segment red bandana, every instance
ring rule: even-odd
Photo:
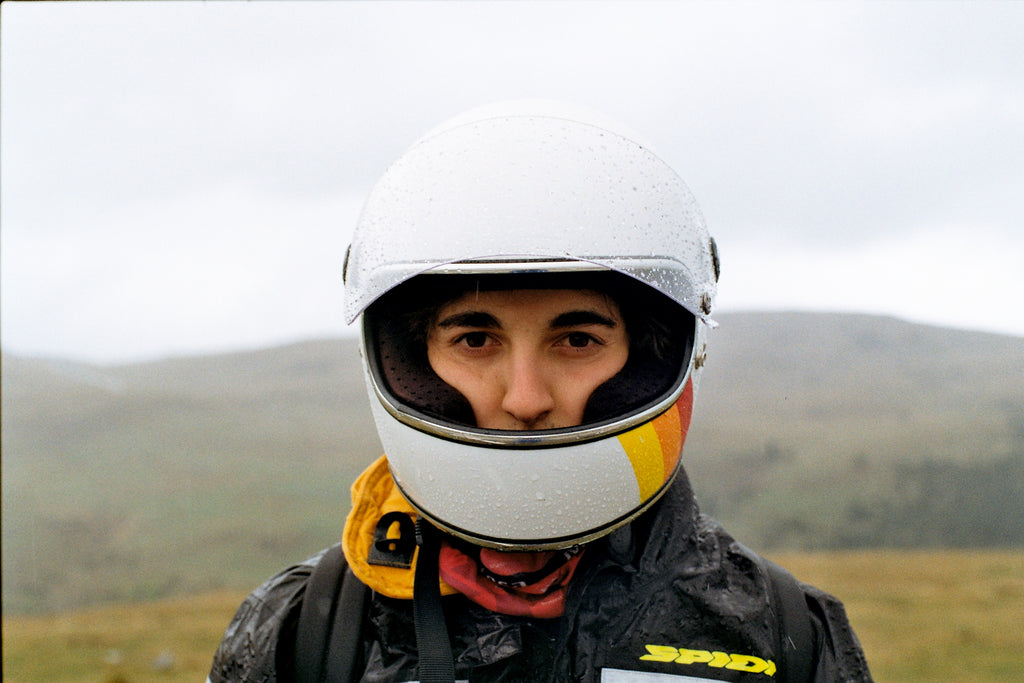
[[[440,577],[448,584],[476,603],[492,611],[517,616],[530,616],[538,618],[555,618],[562,615],[569,583],[582,555],[583,548],[579,546],[564,550],[540,552],[506,552],[483,548],[470,548],[469,553],[480,554],[477,558],[446,541],[441,546],[439,561]]]

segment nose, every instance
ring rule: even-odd
[[[516,424],[513,428],[522,430],[531,429],[541,429],[547,427],[546,421],[555,407],[555,398],[551,390],[550,379],[538,359],[529,354],[514,354],[508,361],[505,373],[505,391],[501,405],[504,412],[515,420]]]

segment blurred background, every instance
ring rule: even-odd
[[[2,349],[4,680],[190,680],[202,673],[235,605],[260,579],[336,540],[348,508],[347,485],[380,450],[368,411],[353,331],[342,320],[341,262],[364,196],[378,176],[420,135],[461,110],[504,99],[558,99],[597,109],[639,131],[690,185],[721,248],[723,266],[717,321],[685,459],[701,504],[747,545],[784,557],[797,574],[842,596],[881,680],[1009,680],[1023,668],[1024,637],[1011,619],[1024,605],[1024,236],[1020,190],[1024,185],[1024,3],[270,2],[3,3],[0,14],[0,331]]]

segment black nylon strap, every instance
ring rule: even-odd
[[[428,523],[421,519],[416,522],[417,542],[419,546],[419,555],[416,561],[414,591],[414,617],[419,663],[420,683],[454,683],[454,662],[440,594],[438,561],[441,541],[438,532]]]
[[[346,683],[359,678],[354,675],[356,662],[359,650],[362,623],[364,618],[366,597],[369,591],[355,576],[350,569],[346,568],[344,580],[341,587],[339,607],[336,611],[335,618],[325,664],[325,680],[331,683]]]
[[[777,680],[789,683],[810,683],[813,679],[817,654],[813,627],[805,595],[795,578],[785,569],[765,558],[761,558],[770,581],[780,623],[778,627],[779,635],[779,666],[782,676]]]
[[[368,589],[349,569],[340,544],[327,550],[314,568],[306,587],[297,627],[295,649],[295,670],[297,683],[346,683],[353,680],[360,642]]]

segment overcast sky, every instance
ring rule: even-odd
[[[723,254],[719,311],[792,309],[869,312],[937,325],[1024,334],[1024,2],[794,3],[576,2],[260,2],[2,3],[0,66],[2,344],[5,351],[109,363],[253,347],[343,333],[341,263],[363,197],[380,174],[417,136],[462,110],[500,99],[562,99],[603,111],[642,133],[691,186]]]

